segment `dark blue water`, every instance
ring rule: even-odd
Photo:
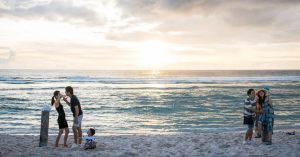
[[[242,124],[243,101],[246,97],[247,88],[259,89],[266,85],[270,86],[271,94],[275,108],[275,128],[286,127],[300,127],[300,71],[52,71],[30,70],[0,70],[0,133],[39,134],[41,109],[44,104],[50,105],[50,100],[54,90],[64,91],[65,86],[73,86],[76,94],[81,102],[84,114],[83,129],[94,126],[99,132],[114,133],[137,133],[207,131],[241,130],[244,126]],[[57,133],[57,113],[53,107],[50,116],[50,133]],[[72,119],[69,107],[63,103],[70,127]]]

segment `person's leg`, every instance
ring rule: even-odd
[[[247,140],[250,141],[251,141],[253,132],[254,124],[253,119],[250,119],[250,123],[248,125],[248,133]]]
[[[78,136],[77,128],[78,127],[74,126],[71,128],[73,129],[74,137],[74,143],[77,144],[77,140]]]
[[[247,141],[248,137],[248,131],[250,129],[247,129],[247,132],[246,130],[244,141]]]
[[[82,132],[81,127],[79,127],[77,128],[78,134],[78,144],[81,144],[82,142]]]
[[[248,140],[249,136],[249,130],[248,128],[245,134],[245,138],[243,142],[244,145],[250,144]]]
[[[82,132],[81,128],[82,124],[83,114],[79,116],[78,119],[78,125],[77,129],[78,137],[78,144],[81,144],[82,142]]]
[[[257,114],[255,120],[255,128],[256,138],[262,137],[261,136],[261,131],[259,130],[261,130],[259,126],[259,116],[261,115]]]
[[[267,126],[267,136],[268,136],[266,140],[267,140],[267,145],[271,145],[272,144],[272,140],[273,128],[273,121],[270,121]]]
[[[248,129],[247,130],[245,136],[245,140],[246,142],[249,138],[250,132],[249,128],[250,130],[250,124],[247,124]]]
[[[251,141],[252,140],[253,132],[253,128],[249,128],[248,131],[249,129],[249,133],[248,140]]]
[[[259,121],[258,123],[258,127],[256,128],[258,128],[257,135],[255,138],[260,138],[262,134],[262,125]]]
[[[69,128],[65,128],[65,132],[64,141],[64,147],[68,147],[67,142],[69,132]]]
[[[60,138],[63,133],[63,129],[59,129],[59,132],[57,138],[56,137],[55,147],[58,147],[58,145]]]
[[[272,132],[269,132],[268,135],[268,141],[271,142],[272,142]]]
[[[262,125],[262,129],[263,127],[262,132],[262,142],[267,143],[269,142],[269,129],[267,124],[263,124],[265,125]]]
[[[255,131],[256,136],[258,132],[258,126],[256,121],[255,124],[255,130],[254,128]]]

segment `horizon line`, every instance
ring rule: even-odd
[[[19,68],[21,69],[1,69],[0,67],[0,70],[36,70],[56,71],[64,71],[68,70],[73,71],[79,71],[77,70],[84,71],[299,71],[300,69],[25,69]]]

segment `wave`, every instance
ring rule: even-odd
[[[34,111],[38,111],[41,109],[35,108],[30,108],[26,107],[25,109],[24,104],[25,103],[18,103],[17,105],[17,103],[13,105],[1,105],[1,109],[7,113],[14,112],[18,112],[22,111],[27,112]]]
[[[14,101],[18,102],[29,101],[28,99],[19,98],[5,97],[0,97],[0,101]]]
[[[231,83],[236,82],[240,83],[247,82],[252,82],[254,83],[259,82],[269,82],[292,81],[300,81],[300,76],[279,76],[257,77],[95,77],[83,76],[61,77],[52,77],[54,78],[46,77],[45,78],[39,77],[38,78],[32,77],[9,77],[0,77],[0,83],[13,84],[24,84],[47,83],[63,82],[82,83],[91,83],[114,84],[196,84],[200,83],[204,84],[211,83]]]

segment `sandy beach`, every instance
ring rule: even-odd
[[[268,146],[261,143],[261,139],[253,139],[252,145],[244,145],[242,144],[244,133],[242,132],[214,133],[193,133],[171,134],[167,135],[163,134],[149,135],[141,135],[137,134],[131,135],[104,135],[98,134],[97,139],[97,148],[93,150],[83,150],[82,148],[62,148],[62,139],[61,139],[59,148],[55,148],[53,144],[56,136],[49,136],[48,146],[44,147],[38,147],[39,140],[39,136],[25,135],[0,135],[0,143],[1,147],[0,152],[0,157],[17,156],[97,156],[103,156],[107,157],[112,156],[126,157],[135,156],[159,156],[163,157],[172,156],[215,156],[276,156],[293,157],[300,156],[300,133],[298,128],[295,135],[287,135],[286,133],[292,130],[276,130],[273,137],[273,145]],[[68,143],[70,147],[74,138],[70,135]]]

